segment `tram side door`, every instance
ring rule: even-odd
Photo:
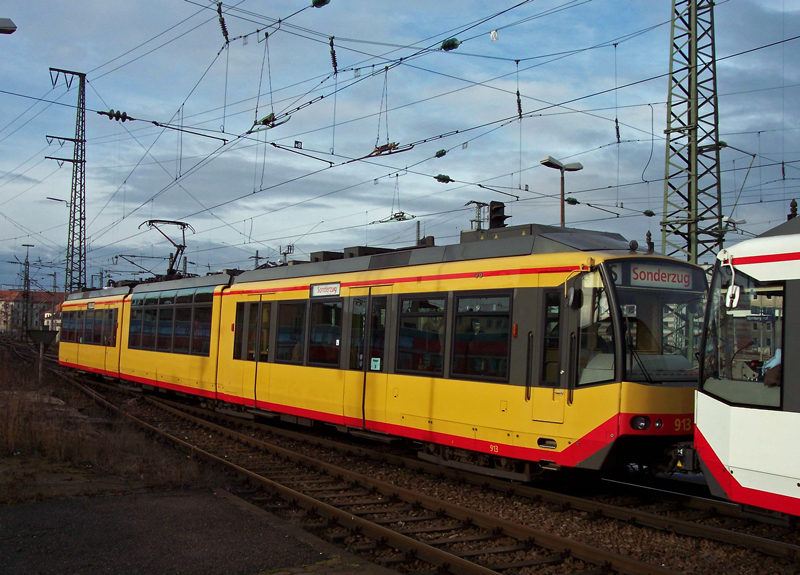
[[[582,275],[569,280],[558,288],[544,293],[544,339],[542,348],[542,373],[537,386],[533,388],[533,420],[563,424],[567,406],[571,405],[577,376],[578,358],[580,351],[580,338],[579,331],[582,300]]]
[[[268,354],[270,321],[270,311],[271,301],[263,301],[263,296],[254,294],[248,297],[247,301],[240,304],[241,308],[236,310],[241,316],[236,319],[242,322],[243,329],[241,350],[235,349],[239,356],[234,359],[241,359],[242,378],[240,391],[233,395],[240,395],[246,403],[258,408],[261,401],[262,408],[268,400],[270,364],[266,363]]]
[[[377,286],[368,288],[351,288],[349,293],[351,298],[350,347],[345,385],[344,410],[345,421],[351,426],[382,431],[385,420],[388,378],[386,360],[388,297],[391,292],[391,286]]]
[[[543,315],[542,344],[539,348],[541,355],[539,362],[532,362],[533,366],[539,365],[540,374],[531,374],[532,382],[531,392],[532,408],[532,420],[551,423],[563,423],[567,392],[566,379],[564,375],[566,350],[565,343],[565,330],[564,287],[546,291],[543,295]]]

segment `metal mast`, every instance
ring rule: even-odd
[[[713,17],[714,0],[673,0],[670,71],[666,136],[667,140],[665,171],[664,218],[662,222],[662,253],[697,263],[707,254],[715,254],[722,246],[722,220],[719,157],[717,90]]]
[[[74,153],[72,159],[62,158],[47,158],[56,160],[60,163],[69,162],[73,164],[70,208],[69,228],[67,246],[65,281],[65,294],[84,289],[87,283],[86,258],[85,176],[85,74],[79,72],[50,68],[51,79],[53,87],[57,84],[60,74],[64,75],[66,86],[70,88],[74,77],[78,77],[79,81],[76,128],[74,138],[58,138],[59,140],[70,141],[74,143]]]

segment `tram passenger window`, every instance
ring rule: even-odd
[[[107,346],[116,347],[117,339],[118,311],[117,307],[108,311],[108,324],[107,335],[105,341]]]
[[[364,352],[366,333],[366,315],[367,297],[356,297],[352,299],[352,316],[350,341],[351,342],[349,368],[352,370],[363,370],[364,366]]]
[[[311,322],[309,344],[309,363],[338,366],[339,364],[341,337],[342,311],[342,301],[334,301],[332,302],[312,302],[310,313]]]
[[[270,322],[270,316],[271,302],[261,302],[261,309],[260,335],[259,344],[259,351],[258,362],[267,362],[269,354]]]
[[[161,292],[159,298],[159,306],[172,305],[175,303],[177,291],[175,290]]]
[[[278,326],[276,360],[285,363],[303,363],[303,340],[305,320],[305,302],[298,303],[280,303],[278,309]]]
[[[147,350],[155,350],[155,334],[157,319],[157,307],[144,307],[143,312],[142,337],[141,342],[141,348]]]
[[[84,311],[80,310],[76,312],[75,331],[75,339],[76,343],[83,343],[84,339],[83,337],[84,321]]]
[[[370,316],[371,330],[370,351],[368,357],[369,363],[367,368],[371,371],[384,371],[385,342],[386,328],[387,297],[381,297],[372,299],[372,308]]]
[[[175,303],[179,305],[186,304],[192,304],[195,290],[193,289],[178,290],[175,300]]]
[[[210,305],[204,306],[195,306],[194,311],[194,316],[192,324],[191,345],[191,351],[192,355],[196,355],[209,356],[210,350],[211,329],[212,309]]]
[[[189,354],[190,350],[190,340],[192,320],[192,308],[189,306],[177,306],[175,310],[173,349],[173,353]]]
[[[73,331],[71,326],[72,318],[72,312],[62,312],[61,319],[61,325],[60,342],[69,342],[73,341],[72,336]]]
[[[577,372],[579,385],[608,381],[614,379],[614,338],[607,296],[599,272],[584,275],[582,288],[583,302],[580,312],[579,347]]]
[[[73,342],[78,342],[78,337],[76,329],[77,323],[77,312],[73,311],[74,312],[69,312],[69,328],[68,341]]]
[[[111,323],[111,317],[112,309],[106,309],[102,311],[103,320],[101,338],[101,345],[105,346],[109,346],[110,339]]]
[[[410,298],[401,300],[400,308],[397,371],[412,372],[418,372],[430,374],[443,374],[443,347],[446,326],[445,317],[445,298]]]
[[[213,295],[215,290],[215,286],[208,286],[210,287],[197,288],[194,299],[195,304],[200,303],[209,303],[213,302]]]
[[[158,317],[157,338],[156,347],[157,351],[166,352],[171,352],[172,346],[173,318],[173,312],[174,310],[172,306],[160,307],[158,310]]]
[[[94,322],[94,311],[86,309],[84,317],[84,327],[81,342],[85,344],[92,344],[92,334]]]
[[[102,345],[103,341],[102,337],[103,333],[105,310],[98,309],[94,311],[94,322],[92,330],[92,338],[91,343],[95,345]]]
[[[58,337],[58,341],[63,342],[68,342],[69,331],[68,322],[69,317],[68,314],[69,312],[62,311],[60,318],[60,327]]]
[[[508,359],[510,335],[510,296],[479,297],[458,297],[456,305],[456,314],[452,362],[452,374],[475,378],[506,379],[508,375]]]
[[[234,343],[233,359],[241,360],[244,340],[244,330],[245,308],[247,304],[243,302],[237,303],[235,320]]]
[[[256,301],[255,303],[249,303],[247,335],[246,358],[247,361],[256,361],[256,347],[258,342],[257,339],[259,331],[259,305]]]
[[[131,311],[129,333],[128,347],[132,349],[137,349],[141,348],[142,328],[143,310],[140,308],[132,308]]]

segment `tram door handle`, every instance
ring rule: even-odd
[[[562,395],[565,393],[561,390],[554,390],[554,394],[557,395]]]

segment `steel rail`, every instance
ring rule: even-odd
[[[734,545],[780,558],[796,561],[800,558],[800,546],[685,520],[663,516],[655,513],[627,508],[520,484],[512,484],[506,481],[440,466],[419,460],[402,457],[357,446],[345,445],[335,441],[269,426],[261,426],[242,419],[166,400],[161,399],[157,401],[168,403],[177,409],[210,415],[229,421],[266,429],[275,434],[380,461],[392,465],[440,476],[511,495],[515,495],[563,507],[586,512],[595,517],[603,517],[682,535],[707,539]],[[706,511],[716,512],[740,519],[738,506],[723,501],[715,502],[681,495],[687,505]]]
[[[451,517],[495,533],[501,533],[532,546],[537,546],[596,565],[605,570],[610,568],[622,573],[633,575],[677,575],[674,571],[642,562],[581,543],[493,517],[349,471],[253,438],[171,407],[151,398],[145,398],[147,403],[191,423],[216,432],[249,446],[315,470],[321,471],[399,500],[440,513],[444,512]],[[492,575],[498,572],[363,518],[290,488],[201,448],[116,407],[94,391],[78,384],[81,388],[98,402],[145,429],[178,445],[195,455],[230,469],[314,514],[390,546],[415,558],[422,560],[454,575]]]

